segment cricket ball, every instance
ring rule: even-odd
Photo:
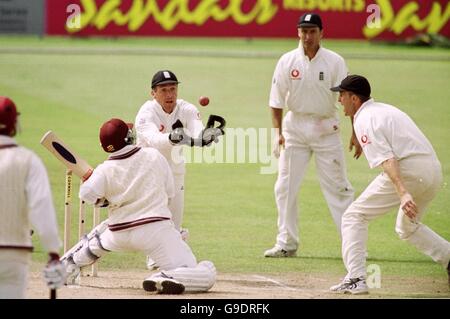
[[[198,101],[201,106],[207,106],[209,103],[209,98],[205,96],[201,96]]]

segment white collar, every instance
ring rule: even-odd
[[[372,98],[363,103],[355,114],[354,117],[354,119],[355,121],[357,117],[363,108],[370,104],[374,102],[374,99]]]
[[[154,100],[153,100],[156,106],[159,113],[167,117],[173,115],[175,113],[178,106],[178,99],[176,102],[175,106],[173,110],[170,114],[165,112],[163,108],[155,98]]]
[[[321,54],[322,50],[322,48],[319,44],[319,48],[312,60],[309,60],[309,57],[305,54],[304,50],[301,39],[299,42],[299,46],[298,48],[300,52],[300,55],[306,59],[310,62],[317,59]]]
[[[124,154],[128,152],[137,146],[135,145],[126,145],[121,149],[117,151],[108,154],[110,154],[109,157],[114,156],[119,156]]]
[[[0,145],[8,145],[10,144],[17,145],[17,144],[16,140],[12,137],[4,135],[0,135]]]

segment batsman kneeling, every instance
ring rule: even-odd
[[[110,154],[107,160],[97,167],[87,181],[81,185],[79,196],[87,203],[102,206],[109,205],[109,218],[98,225],[81,241],[66,253],[61,259],[64,263],[69,274],[67,284],[75,283],[81,268],[92,264],[105,254],[112,251],[141,251],[158,263],[161,271],[143,280],[143,290],[165,294],[180,294],[184,292],[206,292],[215,284],[216,272],[214,264],[209,261],[198,262],[188,245],[182,239],[180,233],[174,226],[168,204],[174,193],[174,183],[172,173],[166,160],[156,149],[135,147],[132,129],[121,119],[111,119],[100,128],[100,139],[103,149]]]

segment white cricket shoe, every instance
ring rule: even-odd
[[[169,277],[162,272],[157,275],[154,275],[148,278],[143,281],[143,289],[149,292],[153,292],[157,291],[160,294],[182,294],[185,290],[185,286],[171,277]]]
[[[343,280],[340,284],[330,287],[330,291],[336,293],[342,293],[347,294],[347,293],[355,295],[363,294],[367,294],[369,293],[365,278],[364,277],[361,277],[357,278],[348,278]]]
[[[295,257],[296,255],[296,250],[290,250],[288,251],[281,248],[277,246],[274,246],[274,247],[270,249],[265,251],[264,256],[265,257],[279,258],[282,257]]]

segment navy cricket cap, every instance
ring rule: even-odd
[[[366,97],[370,97],[371,92],[371,88],[369,83],[367,79],[365,77],[358,75],[350,75],[343,79],[340,85],[332,88],[329,90],[336,92],[350,91],[358,95],[360,95]]]
[[[314,13],[304,13],[299,19],[297,26],[298,28],[305,27],[319,27],[320,30],[322,30],[322,22],[321,18],[318,14]]]
[[[176,84],[180,83],[174,73],[168,70],[162,70],[155,73],[152,79],[151,87],[154,88],[158,85],[169,84],[173,83]]]

